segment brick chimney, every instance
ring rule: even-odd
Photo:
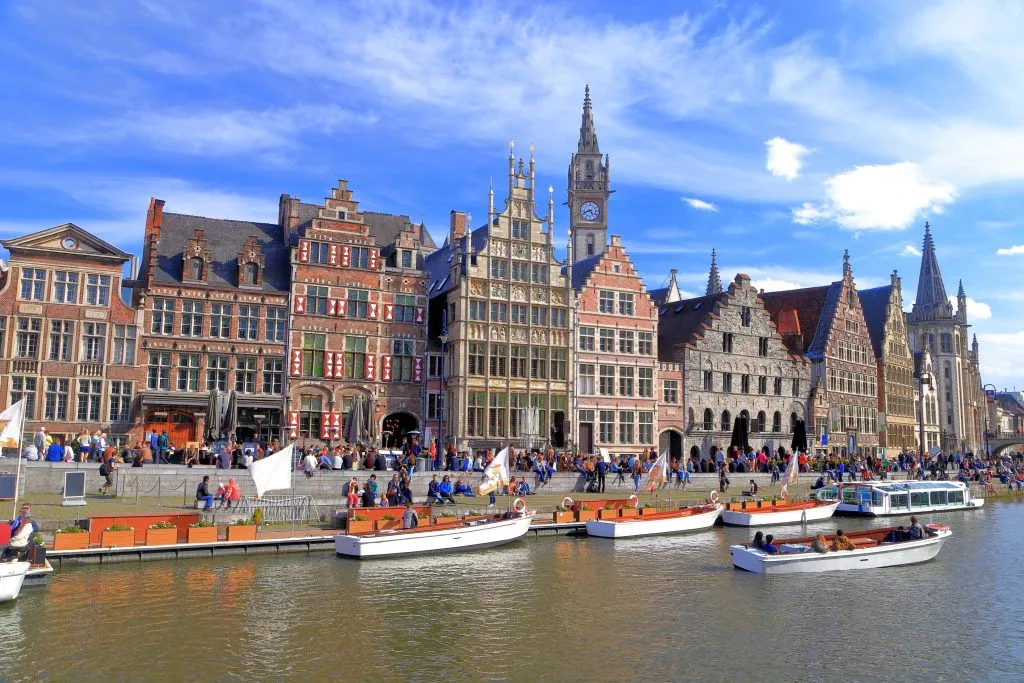
[[[465,212],[452,210],[450,216],[450,226],[449,243],[452,244],[466,235],[467,227],[467,220]]]

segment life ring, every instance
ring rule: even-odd
[[[628,501],[630,501],[630,505],[635,508],[639,506],[639,502],[638,497],[634,494],[629,496]]]
[[[717,504],[719,500],[718,491],[712,491],[707,501],[711,504]]]
[[[562,500],[560,504],[565,507],[569,508],[570,507],[574,504],[574,502],[570,497],[566,496]]]
[[[526,509],[526,504],[525,500],[521,498],[517,498],[513,503],[512,507],[515,512],[519,513],[523,513]]]

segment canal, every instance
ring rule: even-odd
[[[532,538],[508,547],[462,555],[360,563],[321,553],[73,567],[58,571],[49,587],[26,589],[17,602],[0,606],[0,679],[14,681],[65,680],[380,680],[399,681],[542,680],[547,681],[612,680],[939,681],[1020,680],[1024,662],[1017,598],[1024,594],[1023,504],[994,502],[979,511],[945,514],[922,520],[947,522],[955,531],[936,561],[921,566],[795,577],[763,577],[731,570],[727,545],[750,538],[746,530],[719,528],[701,534],[626,541],[557,537]],[[809,531],[865,528],[871,521],[838,519]]]

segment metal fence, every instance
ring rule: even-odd
[[[250,518],[257,509],[262,510],[264,523],[306,523],[312,521],[321,521],[324,514],[320,507],[314,503],[312,496],[265,496],[261,498],[249,497],[242,497],[237,507],[232,508],[232,513]]]

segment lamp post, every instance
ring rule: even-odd
[[[991,384],[985,384],[982,389],[986,391],[985,408],[985,428],[984,432],[985,444],[985,450],[986,458],[991,458],[991,453],[989,443],[990,436],[992,436],[991,428],[989,422],[989,417],[988,392],[990,386],[991,388],[993,398],[997,390],[995,386]]]
[[[447,406],[446,385],[447,366],[446,347],[449,337],[445,332],[438,336],[441,343],[441,355],[440,392],[439,397],[445,407],[440,410],[437,409],[437,405],[435,402],[435,412],[437,413],[438,431],[438,454],[443,460],[444,436],[444,410]]]
[[[919,431],[920,442],[919,455],[923,460],[923,453],[927,450],[925,436],[925,415],[926,405],[925,407],[926,390],[930,387],[931,381],[931,374],[924,369],[924,365],[922,362],[922,371],[919,378]]]

